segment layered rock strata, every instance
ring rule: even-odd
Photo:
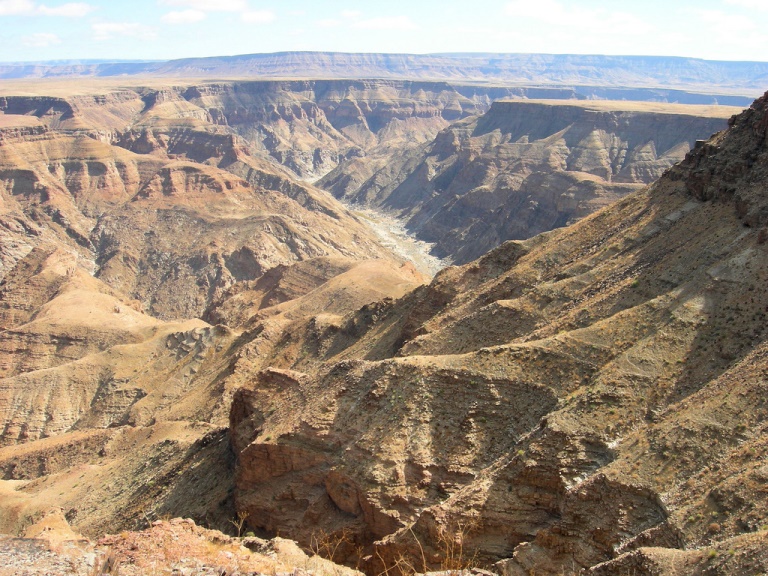
[[[347,162],[326,176],[319,183],[339,198],[391,211],[407,221],[406,227],[424,241],[434,244],[433,254],[460,263],[467,263],[507,240],[520,240],[573,222],[655,180],[682,158],[697,142],[726,127],[726,118],[737,111],[722,107],[704,108],[672,106],[654,109],[652,105],[633,103],[589,103],[497,101],[486,114],[454,123],[427,145],[390,159],[375,170],[361,167],[368,159]]]

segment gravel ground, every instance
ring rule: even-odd
[[[53,551],[44,540],[0,536],[0,576],[84,576],[92,574],[97,554],[70,542],[61,544],[58,551]]]

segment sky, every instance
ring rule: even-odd
[[[410,53],[475,52],[646,55],[684,56],[718,60],[745,60],[768,61],[768,0],[384,0],[355,1],[345,0],[97,0],[70,2],[57,0],[0,0],[0,62],[77,59],[165,60],[178,58],[288,51],[324,51]]]

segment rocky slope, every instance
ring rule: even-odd
[[[124,532],[119,535],[107,536],[94,543],[73,532],[59,509],[53,508],[36,523],[28,528],[22,538],[0,537],[0,576],[27,575],[87,576],[106,574],[140,575],[161,573],[194,576],[220,576],[224,574],[330,574],[353,576],[361,573],[333,563],[314,554],[310,556],[301,551],[293,542],[279,538],[265,540],[254,537],[234,538],[220,532],[199,527],[192,520],[178,518],[168,521],[155,521],[150,528],[139,532]]]
[[[497,101],[486,114],[451,124],[426,146],[375,162],[368,157],[342,164],[318,183],[341,199],[390,211],[407,221],[406,227],[423,240],[434,244],[433,254],[466,264],[506,240],[521,239],[571,223],[660,177],[665,170],[683,158],[696,142],[726,127],[726,119],[738,110],[726,107],[656,106],[638,103]]]
[[[188,318],[200,316],[219,294],[238,281],[255,280],[270,268],[320,256],[355,258],[386,257],[366,225],[321,191],[295,181],[291,174],[256,152],[251,155],[247,142],[214,123],[206,110],[190,104],[174,91],[144,94],[133,92],[112,93],[104,97],[82,97],[69,100],[39,97],[6,98],[0,168],[7,235],[16,230],[5,251],[6,270],[36,242],[38,228],[50,232],[85,258],[94,259],[95,276],[139,302],[154,315],[165,318]],[[41,119],[34,127],[17,128],[11,123],[29,123],[29,117]]]
[[[382,301],[327,324],[315,323],[284,337],[281,347],[302,351],[272,359],[273,367],[253,377],[246,361],[236,366],[231,379],[244,382],[232,403],[230,435],[236,455],[237,507],[249,514],[249,523],[307,542],[318,531],[345,536],[347,559],[355,561],[355,545],[365,546],[366,571],[431,569],[471,562],[492,565],[503,574],[621,573],[662,574],[681,567],[702,573],[746,574],[765,571],[766,449],[766,347],[768,203],[768,94],[731,122],[731,127],[689,153],[657,183],[569,227],[502,246],[464,267],[444,269],[431,283],[396,301]]]

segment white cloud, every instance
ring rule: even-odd
[[[340,26],[342,24],[340,20],[336,19],[328,18],[330,19],[323,19],[316,22],[316,26],[322,28],[332,28]]]
[[[263,10],[259,11],[247,11],[241,14],[241,20],[246,23],[259,24],[272,22],[277,18],[274,12],[267,10]]]
[[[98,41],[110,40],[116,37],[134,37],[144,39],[150,39],[156,37],[156,30],[152,28],[138,23],[118,22],[98,22],[91,25],[94,39]]]
[[[35,33],[22,38],[22,44],[27,47],[34,48],[46,48],[61,43],[61,39],[56,34],[48,33]]]
[[[391,17],[380,17],[357,21],[351,27],[358,29],[383,30],[414,30],[418,28],[408,16],[393,16]]]
[[[741,33],[753,30],[757,28],[756,22],[752,19],[744,15],[734,14],[729,14],[716,10],[702,10],[697,13],[703,21],[714,26],[719,33],[724,36],[737,35]]]
[[[35,4],[30,0],[0,0],[0,16],[5,15],[19,15],[32,13],[35,9]]]
[[[75,17],[83,17],[96,9],[96,7],[89,4],[80,2],[68,3],[59,6],[51,7],[44,4],[38,5],[30,0],[0,0],[0,16],[7,15],[27,15],[31,16],[35,15],[50,16]]]
[[[163,5],[184,7],[189,9],[207,12],[244,12],[248,10],[248,4],[247,0],[159,0]]]
[[[718,53],[704,56],[710,58],[740,60],[757,60],[761,54],[768,52],[768,37],[764,32],[764,25],[747,15],[717,10],[700,10],[693,12],[694,21],[697,29],[710,40],[711,44],[719,47]],[[745,58],[745,54],[754,56]]]
[[[96,9],[95,7],[88,4],[79,2],[77,3],[68,3],[54,7],[49,7],[45,5],[40,5],[36,11],[39,14],[46,16],[83,17]]]
[[[315,26],[321,28],[334,28],[344,26],[354,29],[373,30],[414,30],[419,28],[408,16],[402,16],[380,17],[365,19],[361,19],[363,14],[361,11],[353,10],[344,10],[339,13],[339,17],[335,18],[327,18],[316,21]]]
[[[732,5],[759,11],[768,11],[768,3],[765,2],[765,0],[725,0],[726,4]]]
[[[519,0],[506,3],[504,10],[507,15],[514,16],[520,18],[530,18],[545,19],[554,17],[564,9],[560,3],[553,0],[539,0],[535,3]]]
[[[181,11],[172,11],[160,17],[162,21],[171,24],[188,24],[198,22],[204,20],[206,17],[206,13],[198,10],[185,10]]]
[[[592,9],[580,7],[569,7],[556,0],[537,0],[533,2],[526,0],[515,0],[506,4],[504,10],[506,14],[514,18],[521,28],[525,27],[526,21],[536,21],[546,26],[548,32],[564,33],[570,36],[577,34],[582,37],[593,35],[597,37],[617,37],[645,35],[653,32],[653,26],[631,13],[601,9]]]

